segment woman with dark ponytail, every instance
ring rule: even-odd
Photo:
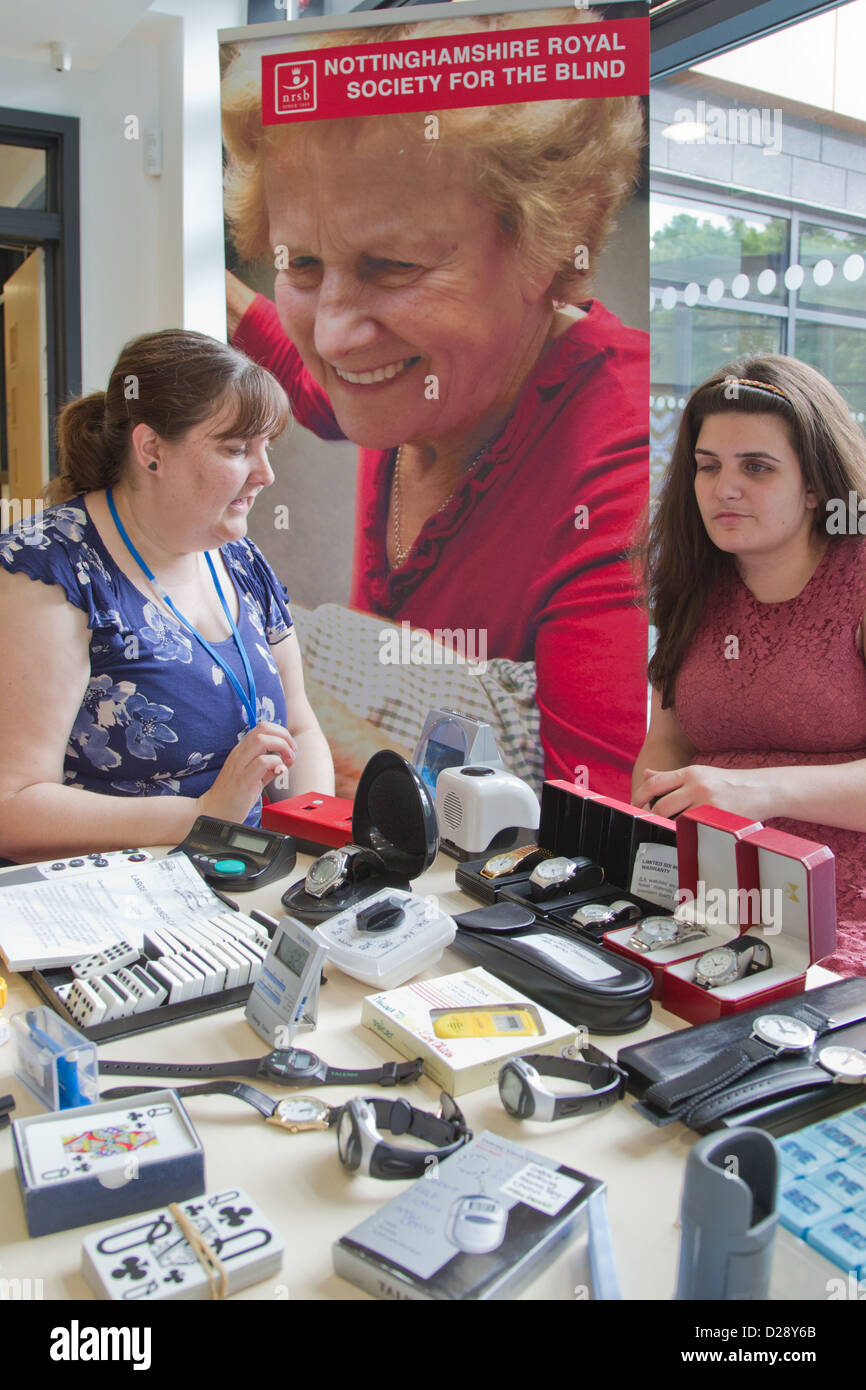
[[[668,817],[705,803],[829,845],[835,853],[839,935],[837,954],[824,964],[847,973],[866,974],[866,513],[866,440],[841,395],[818,371],[794,358],[766,355],[723,367],[693,392],[686,405],[650,534],[646,566],[648,601],[659,639],[649,668],[653,694],[650,728],[634,769],[633,800]]]
[[[0,535],[0,625],[4,633],[4,667],[0,695],[0,854],[19,861],[142,844],[175,843],[184,838],[199,814],[258,824],[262,789],[274,781],[283,794],[333,789],[330,752],[305,695],[300,657],[284,589],[257,548],[246,538],[247,516],[258,493],[274,481],[266,450],[288,421],[286,394],[270,374],[234,349],[201,334],[171,329],[140,337],[124,347],[105,392],[94,392],[65,406],[57,422],[59,474],[46,489],[47,508],[41,516]]]

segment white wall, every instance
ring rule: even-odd
[[[178,324],[225,337],[217,30],[244,22],[245,0],[165,0],[160,12],[146,15],[99,69],[58,73],[47,63],[0,57],[0,89],[3,105],[16,109],[78,117],[81,122],[81,261],[83,389],[102,388],[123,342],[139,333]],[[142,142],[125,138],[126,117],[138,116],[141,129],[160,124],[163,134],[163,174],[157,179],[143,173]]]

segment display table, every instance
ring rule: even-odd
[[[401,1190],[401,1184],[348,1175],[338,1161],[334,1131],[290,1134],[268,1125],[250,1107],[225,1096],[199,1096],[184,1102],[204,1144],[208,1192],[243,1186],[260,1205],[287,1242],[282,1273],[235,1296],[244,1299],[357,1299],[369,1297],[332,1273],[331,1243]],[[606,1181],[612,1234],[624,1299],[671,1299],[675,1283],[679,1238],[677,1222],[684,1161],[697,1136],[679,1122],[657,1129],[633,1112],[630,1097],[601,1113],[548,1124],[519,1123],[504,1112],[495,1085],[459,1098],[467,1121],[475,1133],[488,1129]],[[92,1299],[80,1271],[82,1238],[99,1225],[29,1239],[14,1169],[11,1128],[0,1132],[0,1247],[3,1278],[42,1279],[45,1300]],[[237,1008],[99,1046],[99,1057],[139,1061],[211,1062],[260,1056],[268,1050]],[[318,1028],[298,1033],[296,1045],[309,1047],[333,1066],[371,1067],[396,1056],[381,1039],[360,1025],[361,999],[373,990],[331,968],[321,993]],[[443,855],[414,886],[417,892],[437,894],[444,909],[452,914],[476,905],[455,888],[455,861]],[[655,1005],[652,1018],[642,1029],[621,1037],[594,1036],[592,1040],[614,1057],[621,1046],[686,1025]],[[0,1048],[0,1095],[12,1091],[18,1104],[12,1119],[44,1112],[12,1075],[13,1043]],[[254,907],[279,918],[281,893],[310,862],[302,855],[290,877],[237,899],[244,910]],[[426,1076],[412,1086],[378,1093],[391,1098],[399,1093],[430,1110],[437,1109],[439,1090]],[[10,975],[7,1017],[40,1002],[24,977]],[[306,1088],[333,1105],[364,1092],[359,1087]],[[471,967],[468,961],[449,949],[427,977]],[[254,1084],[276,1096],[304,1093],[304,1088],[279,1089],[257,1079]],[[836,977],[815,966],[809,973],[810,988]],[[113,1076],[102,1079],[100,1089],[135,1083],[136,1079]],[[560,1274],[557,1297],[586,1296],[567,1287]],[[534,1286],[523,1297],[550,1297],[550,1288]]]

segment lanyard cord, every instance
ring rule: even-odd
[[[250,729],[257,726],[257,705],[255,681],[243,643],[219,582],[209,552],[204,553],[219,600],[230,625],[233,639],[245,672],[249,695],[243,689],[237,678],[225,661],[189,620],[180,612],[132,543],[119,517],[113,498],[113,488],[107,488],[106,498],[110,513],[121,538],[159,597],[191,633],[221,669],[235,690],[246,713]]]

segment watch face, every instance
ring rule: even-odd
[[[323,1102],[317,1099],[309,1097],[294,1097],[281,1100],[277,1107],[276,1114],[281,1121],[299,1123],[319,1122],[328,1119],[329,1107]]]
[[[823,1048],[819,1055],[819,1061],[828,1070],[844,1078],[862,1081],[866,1081],[866,1053],[858,1049],[839,1045]]]
[[[783,1015],[764,1015],[754,1020],[753,1029],[754,1036],[774,1047],[795,1050],[804,1050],[812,1046],[816,1037],[815,1031],[805,1023],[792,1017]]]
[[[674,943],[678,939],[679,931],[677,923],[671,917],[655,916],[644,918],[631,939],[637,939],[651,949]]]
[[[331,851],[322,856],[311,865],[306,875],[305,886],[307,890],[314,893],[321,893],[341,878],[344,856],[334,851]]]
[[[319,1066],[319,1059],[312,1052],[296,1049],[278,1049],[269,1054],[266,1060],[266,1070],[278,1080],[285,1077],[294,1078],[300,1078],[307,1074],[313,1074]]]
[[[598,904],[586,904],[573,913],[573,920],[586,925],[596,922],[612,921],[616,913],[612,905]]]
[[[542,882],[556,882],[566,878],[572,870],[572,862],[564,857],[555,857],[541,862],[533,871],[533,878]]]
[[[713,983],[724,979],[737,969],[737,956],[730,948],[722,946],[711,950],[703,954],[699,959],[696,966],[696,973],[709,982]]]
[[[492,876],[509,873],[519,860],[511,853],[495,856],[487,861],[483,867],[485,873]]]
[[[506,1066],[501,1072],[499,1080],[499,1090],[503,1105],[510,1114],[519,1117],[525,1116],[529,1107],[526,1100],[524,1083],[521,1078],[511,1066]]]

